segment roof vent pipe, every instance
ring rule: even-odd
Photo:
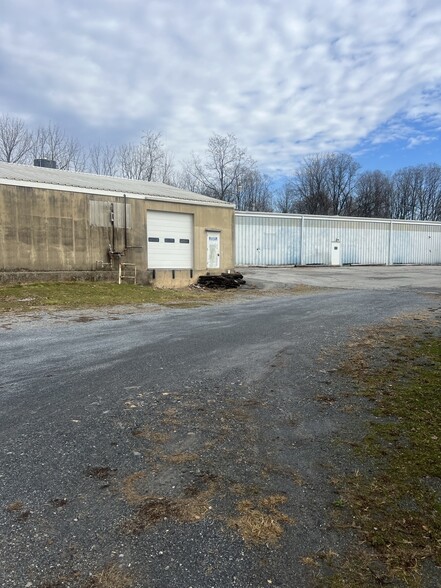
[[[38,158],[40,159],[34,159],[34,166],[39,167],[49,168],[53,169],[57,169],[57,165],[56,161],[48,159],[42,158]]]

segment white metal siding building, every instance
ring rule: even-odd
[[[235,212],[236,265],[339,265],[352,264],[381,265],[404,264],[441,264],[441,222],[410,221],[348,217],[324,216],[270,213]]]

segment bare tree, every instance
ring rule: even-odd
[[[67,136],[64,130],[62,130],[57,124],[49,123],[46,127],[38,127],[32,147],[32,152],[34,159],[47,159],[55,161],[59,169],[72,169],[75,171],[84,171],[86,164],[86,160],[83,149],[77,140]]]
[[[288,213],[293,213],[297,212],[297,202],[295,184],[292,178],[287,178],[277,192],[277,196],[275,198],[275,204],[277,212]]]
[[[175,180],[173,185],[181,189],[196,193],[203,193],[203,187],[200,183],[198,179],[189,171],[188,167],[189,163],[185,163],[183,167],[175,176]]]
[[[118,174],[119,165],[118,160],[118,152],[115,147],[107,144],[103,145],[100,143],[92,145],[89,150],[89,169],[94,173],[99,175],[114,176]]]
[[[304,214],[332,214],[332,208],[329,195],[327,189],[327,165],[326,156],[317,154],[305,158],[292,179],[291,188],[295,196],[295,201],[292,205],[292,212],[298,212]]]
[[[120,165],[122,176],[130,179],[134,179],[150,181],[163,181],[166,168],[170,174],[170,160],[166,155],[161,139],[160,133],[148,131],[144,133],[140,144],[129,143],[121,146],[119,150]]]
[[[422,169],[418,167],[408,167],[398,170],[393,177],[394,191],[392,215],[395,218],[409,220],[415,220],[419,218],[418,209],[418,205],[419,195],[422,189],[423,183],[423,176]]]
[[[433,163],[422,166],[418,166],[422,168],[423,178],[423,182],[422,189],[418,196],[418,211],[420,220],[440,220],[439,214],[441,211],[441,166]]]
[[[2,115],[0,118],[0,160],[10,163],[29,163],[29,156],[33,143],[32,133],[27,129],[23,120],[19,118],[10,117],[9,115]]]
[[[391,214],[391,209],[393,197],[393,186],[391,178],[383,172],[378,170],[368,171],[361,174],[358,178],[356,186],[356,194],[353,211],[355,216],[382,218],[389,218]]]
[[[327,190],[329,195],[332,208],[332,214],[337,215],[350,215],[352,212],[352,202],[355,186],[360,165],[355,161],[351,155],[343,153],[330,153],[325,156],[327,172]]]
[[[292,211],[304,214],[341,215],[349,215],[352,211],[352,203],[359,165],[350,155],[342,153],[325,153],[312,155],[305,158],[289,184],[289,189],[295,196],[291,205]]]
[[[165,184],[172,185],[176,185],[177,180],[176,177],[173,159],[170,153],[164,151],[164,156],[162,162],[160,170],[160,174],[158,174],[158,180]]]
[[[270,181],[268,177],[262,174],[259,170],[252,168],[243,168],[238,179],[238,184],[236,190],[236,199],[235,203],[238,210],[251,211],[258,211],[267,212],[272,211],[272,193],[270,187]]]
[[[248,155],[245,149],[241,148],[238,144],[237,138],[233,135],[222,136],[214,133],[208,141],[208,147],[205,154],[205,159],[201,159],[198,155],[194,154],[191,161],[185,165],[185,176],[193,179],[194,185],[198,187],[200,192],[227,202],[236,202],[238,197],[238,190],[241,183],[240,179],[245,169],[254,169],[255,163]]]

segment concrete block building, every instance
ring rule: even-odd
[[[183,286],[196,281],[199,275],[230,270],[234,268],[234,205],[163,184],[17,164],[0,163],[0,281],[59,279],[113,279],[122,263],[124,277],[131,277],[131,268],[136,270],[138,283],[150,282],[160,286]]]

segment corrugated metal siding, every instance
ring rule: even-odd
[[[236,216],[236,263],[240,265],[267,265],[300,264],[300,219],[263,217],[251,218],[244,216]]]
[[[394,226],[392,237],[392,263],[397,264],[434,264],[441,263],[441,227],[436,227],[429,225],[414,225],[408,226],[403,224]]]
[[[341,244],[341,259],[343,264],[427,264],[441,264],[441,223],[426,223],[414,221],[394,221],[379,219],[363,219],[272,214],[273,213],[249,213],[237,212],[236,217],[236,264],[241,265],[330,265],[332,242],[338,240]]]

